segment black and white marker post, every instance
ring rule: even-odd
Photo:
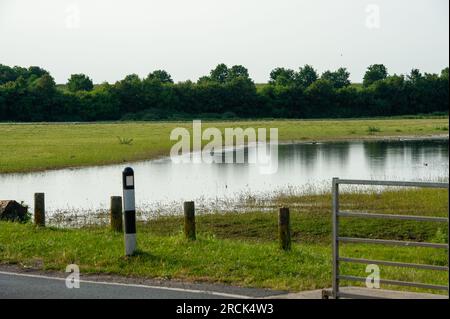
[[[129,256],[133,254],[136,248],[136,221],[135,198],[134,172],[132,168],[128,167],[123,170],[123,196],[124,218],[125,236],[124,234],[125,244],[125,255]]]

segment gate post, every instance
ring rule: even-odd
[[[333,178],[332,181],[332,256],[333,260],[332,261],[332,294],[333,298],[338,299],[339,287],[339,241],[338,243],[339,221],[338,215],[339,207],[339,178]]]

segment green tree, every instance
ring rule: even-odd
[[[172,79],[170,74],[164,70],[156,70],[148,75],[146,79],[152,81],[156,81],[165,84],[173,84],[174,82]]]
[[[44,75],[35,80],[32,85],[32,88],[44,94],[49,94],[53,92],[55,90],[56,86],[54,79],[48,74],[44,74]]]
[[[80,91],[75,94],[80,101],[81,107],[79,112],[84,120],[93,121],[100,119],[105,120],[117,120],[121,118],[119,105],[118,101],[112,93],[112,86],[107,83],[102,83],[89,92],[85,91]]]
[[[364,76],[363,81],[363,87],[367,87],[378,81],[382,80],[387,78],[388,74],[387,68],[382,64],[376,64],[369,66]]]
[[[209,77],[205,76],[200,78],[198,82],[199,83],[207,84],[208,82],[212,81],[220,84],[224,84],[233,81],[237,79],[251,80],[249,74],[248,69],[241,65],[235,65],[229,68],[224,64],[219,64],[216,68],[211,71]]]
[[[33,75],[38,78],[43,76],[45,75],[49,75],[49,72],[37,66],[30,66],[28,69],[28,76],[33,76]]]
[[[423,79],[423,75],[421,74],[420,70],[416,69],[412,69],[410,73],[407,77],[408,81],[410,81],[414,83],[416,83],[422,79]]]
[[[384,106],[383,108],[379,108],[377,115],[383,115],[387,114],[392,115],[408,114],[410,110],[405,92],[406,87],[405,84],[405,76],[401,75],[393,74],[395,75],[389,76],[385,79],[376,81],[373,86],[375,95],[378,101],[383,102],[379,104]]]
[[[313,117],[320,118],[333,116],[335,111],[333,108],[334,103],[335,91],[331,82],[323,79],[319,79],[311,84],[305,91],[305,94],[308,100],[308,104],[307,113],[309,117]]]
[[[443,79],[448,81],[449,79],[449,67],[447,67],[441,71],[441,73],[440,77]]]
[[[91,91],[93,88],[93,83],[91,79],[87,76],[83,74],[72,74],[67,83],[67,87],[69,91],[73,92],[84,91]]]
[[[27,69],[22,67],[16,66],[12,68],[4,65],[0,65],[0,85],[8,82],[17,80],[20,77],[27,81],[30,84],[35,80],[45,75],[49,75],[49,72],[41,68],[36,66],[32,66]]]
[[[210,78],[214,81],[218,82],[219,83],[225,83],[229,78],[229,71],[228,67],[224,64],[219,64],[216,68],[212,70],[210,74]]]
[[[306,66],[300,68],[298,72],[296,74],[295,78],[297,85],[298,85],[303,88],[307,88],[308,87],[316,81],[318,80],[319,76],[316,70],[310,65],[304,65]]]
[[[235,65],[231,67],[228,72],[228,79],[226,80],[233,80],[238,78],[249,79],[250,79],[248,69],[241,65]]]
[[[350,75],[346,68],[339,68],[338,70],[333,72],[329,71],[324,72],[320,78],[328,81],[332,84],[334,88],[338,89],[346,87],[350,85],[351,83],[349,79]]]
[[[17,77],[16,73],[11,67],[4,65],[0,64],[0,85],[4,84],[8,82],[15,81],[15,80]]]
[[[201,77],[197,80],[197,84],[202,85],[207,85],[214,81],[210,78],[212,77],[207,76],[203,76]]]
[[[143,83],[137,74],[132,74],[127,76],[122,80],[117,82],[114,86],[114,94],[116,94],[118,99],[120,103],[121,109],[122,114],[133,113],[144,110],[143,95]]]
[[[272,70],[270,74],[270,79],[268,83],[282,86],[286,86],[294,84],[295,80],[295,72],[291,69],[281,68],[277,68],[273,70]]]

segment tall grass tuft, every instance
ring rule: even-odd
[[[369,134],[373,134],[376,133],[381,132],[381,129],[378,127],[373,126],[369,126],[367,130]]]
[[[133,141],[133,139],[131,138],[127,138],[117,137],[119,141],[119,144],[124,145],[131,145]]]

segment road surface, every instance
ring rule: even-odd
[[[54,277],[42,275],[24,274],[0,271],[0,299],[15,299],[19,298],[36,299],[43,299],[47,298],[56,299],[143,299],[213,299],[248,298],[251,296],[229,293],[204,290],[189,289],[170,287],[164,287],[108,282],[99,282],[80,279],[80,287],[70,289],[66,287],[66,282],[65,278],[59,277]]]

